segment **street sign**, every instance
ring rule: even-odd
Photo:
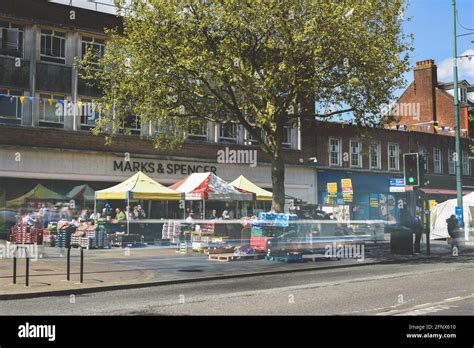
[[[456,217],[459,223],[463,222],[462,221],[462,207],[457,206],[455,209],[455,211]]]
[[[405,192],[405,182],[403,178],[392,178],[390,179],[389,192]]]

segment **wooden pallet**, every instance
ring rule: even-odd
[[[297,258],[289,256],[265,256],[265,261],[281,262],[290,263],[301,263],[306,261],[306,259],[301,258]]]
[[[228,253],[224,254],[210,254],[209,256],[209,260],[214,261],[221,261],[226,262],[235,261],[252,260],[256,260],[261,259],[265,256],[262,254],[235,254]]]

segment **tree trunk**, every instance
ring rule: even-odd
[[[285,180],[285,167],[282,159],[279,153],[272,156],[272,167],[271,171],[272,179],[272,187],[273,193],[272,206],[272,210],[278,213],[284,212],[285,198],[285,188],[284,184]]]

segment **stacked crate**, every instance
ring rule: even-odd
[[[41,227],[39,222],[34,225],[30,225],[26,223],[19,222],[12,227],[11,230],[9,239],[11,243],[18,244],[43,244],[43,231]]]
[[[71,244],[71,235],[75,232],[76,228],[74,226],[70,225],[63,225],[62,227],[58,229],[55,244],[56,247],[61,248],[69,248]]]

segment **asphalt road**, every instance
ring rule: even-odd
[[[199,282],[139,289],[106,292],[73,296],[49,297],[34,299],[3,301],[0,306],[0,315],[219,315],[426,315],[474,315],[474,261],[470,259],[459,259],[448,262],[407,263],[322,270],[216,281]]]

